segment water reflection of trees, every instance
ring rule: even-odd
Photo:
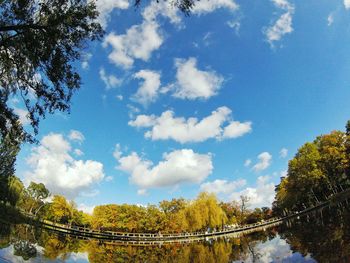
[[[263,248],[265,243],[269,245],[268,241],[276,238],[277,233],[290,244],[293,251],[301,253],[303,256],[310,255],[320,262],[350,262],[350,212],[348,204],[342,204],[335,208],[327,208],[280,227],[266,231],[257,232],[236,238],[225,238],[185,244],[164,244],[156,246],[137,246],[119,245],[115,243],[92,240],[81,240],[68,236],[34,228],[26,225],[17,225],[16,227],[0,226],[0,249],[13,245],[15,254],[25,259],[35,256],[36,250],[40,247],[41,257],[45,259],[59,259],[64,261],[69,259],[73,253],[85,253],[89,262],[178,262],[182,263],[193,262],[220,262],[244,261],[255,262],[260,262],[271,256]],[[286,255],[279,254],[282,258],[293,253],[288,249]]]
[[[326,208],[311,215],[305,217],[301,220],[292,222],[290,228],[282,227],[280,235],[287,240],[293,251],[297,251],[303,255],[311,254],[313,258],[320,262],[350,262],[350,207],[346,204],[340,204],[338,207]]]
[[[9,226],[6,231],[1,226],[0,243],[2,248],[13,245],[16,255],[21,257],[27,259],[36,255],[36,247],[42,247],[42,257],[48,259],[59,259],[64,261],[68,259],[72,253],[87,253],[90,262],[184,262],[220,262],[229,262],[252,256],[250,254],[259,255],[255,248],[255,244],[263,242],[274,237],[275,232],[260,232],[237,238],[224,238],[215,240],[184,244],[166,244],[155,246],[137,246],[117,245],[114,243],[102,242],[95,240],[80,240],[73,237],[67,236],[46,231],[42,231],[26,225]]]

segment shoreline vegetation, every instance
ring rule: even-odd
[[[75,226],[110,231],[137,233],[173,233],[217,231],[226,227],[236,227],[240,225],[252,224],[275,217],[288,215],[317,205],[328,200],[339,193],[350,187],[350,120],[346,126],[346,132],[334,131],[329,134],[319,136],[312,142],[307,142],[299,149],[294,158],[289,161],[287,176],[281,177],[281,181],[276,187],[275,200],[272,205],[272,209],[268,207],[249,209],[249,197],[241,196],[239,201],[225,202],[219,201],[214,194],[202,192],[193,200],[186,200],[182,198],[174,198],[170,201],[164,200],[157,205],[142,206],[126,204],[119,205],[115,204],[101,205],[95,207],[92,215],[79,211],[76,204],[72,201],[68,201],[64,196],[58,195],[51,196],[44,184],[31,182],[26,188],[21,181],[13,174],[1,180],[0,203],[2,204],[1,213],[11,217],[11,222],[26,220],[15,214],[16,208],[37,218],[71,226]],[[7,208],[6,212],[2,209],[9,206],[14,208]]]

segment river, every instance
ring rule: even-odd
[[[227,262],[350,262],[350,208],[345,202],[335,207],[327,207],[303,217],[265,230],[238,236],[229,236],[216,239],[209,239],[183,244],[173,243],[175,244],[137,245],[124,244],[95,240],[83,240],[22,224],[15,225],[6,223],[0,224],[0,262],[137,262],[198,262],[202,263]]]

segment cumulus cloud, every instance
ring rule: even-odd
[[[177,25],[181,23],[181,16],[179,10],[175,6],[170,4],[166,1],[152,1],[145,9],[142,14],[145,20],[154,20],[160,15],[164,17],[169,19],[172,24],[177,24]],[[203,0],[195,2],[195,5],[191,11],[191,14],[198,15],[202,15],[210,13],[218,9],[224,8],[231,11],[236,11],[239,7],[235,1],[231,0]]]
[[[225,8],[232,11],[236,11],[239,7],[238,4],[235,3],[235,1],[229,0],[202,0],[196,2],[194,8],[193,6],[192,12],[195,14],[199,14],[199,15],[208,13],[212,12],[217,9],[221,8]]]
[[[79,131],[75,130],[71,130],[68,136],[70,140],[74,141],[83,142],[85,139],[84,135]]]
[[[169,21],[173,24],[177,24],[177,25],[181,23],[181,17],[177,8],[173,5],[169,4],[169,2],[165,1],[153,1],[143,10],[142,15],[145,21],[155,21],[159,15],[169,19]]]
[[[164,40],[164,38],[160,30],[160,26],[157,20],[157,16],[162,16],[168,19],[172,24],[179,25],[181,24],[181,15],[176,7],[167,1],[152,1],[142,12],[143,21],[141,24],[132,26],[126,30],[125,34],[117,34],[114,32],[109,33],[105,39],[103,45],[104,47],[111,46],[113,51],[109,54],[109,58],[112,63],[125,69],[130,69],[133,65],[135,59],[140,59],[147,62],[150,58],[153,52],[160,48]],[[202,1],[198,1],[192,11],[193,14],[201,15],[212,12],[219,8],[225,8],[233,11],[238,9],[238,5],[232,0],[206,0]],[[104,26],[110,13],[115,8],[125,9],[129,7],[128,1],[124,0],[110,1],[112,0],[99,0],[102,2],[97,5],[97,7],[101,14],[100,20]]]
[[[163,37],[159,31],[159,25],[154,21],[149,21],[145,20],[139,25],[134,25],[127,30],[125,34],[119,35],[113,32],[109,33],[104,40],[103,44],[104,48],[110,45],[112,48],[112,52],[108,55],[109,60],[117,66],[120,66],[126,69],[131,68],[133,64],[135,59],[140,59],[144,61],[148,61],[151,56],[152,52],[156,50],[160,47],[163,42]]]
[[[201,183],[200,190],[217,194],[229,194],[236,190],[238,188],[240,188],[246,185],[246,180],[242,179],[239,179],[235,181],[230,181],[217,179],[211,182],[207,182],[202,184]]]
[[[251,126],[251,122],[243,122],[233,121],[231,115],[231,110],[226,107],[220,107],[208,116],[199,121],[197,118],[191,117],[187,119],[180,117],[175,117],[174,112],[169,110],[162,113],[160,117],[153,115],[138,115],[135,120],[129,121],[128,125],[139,128],[150,128],[145,132],[145,137],[154,140],[166,140],[171,139],[181,143],[196,142],[201,142],[211,138],[214,138],[220,140],[231,138],[236,138],[244,135],[252,130]]]
[[[344,5],[346,9],[350,9],[350,0],[344,0]]]
[[[117,78],[113,75],[109,75],[106,73],[104,68],[101,68],[99,72],[99,74],[101,79],[104,83],[107,90],[114,88],[120,85],[121,84],[121,80]]]
[[[266,206],[271,207],[271,205],[274,199],[274,193],[275,185],[272,181],[271,183],[271,178],[268,176],[259,176],[257,179],[255,187],[248,187],[239,191],[233,192],[230,196],[229,200],[239,200],[239,199],[241,195],[246,196],[249,198],[249,203],[250,207],[254,208],[255,207],[261,207]]]
[[[281,238],[277,235],[276,237],[272,239],[265,242],[263,242],[259,241],[254,249],[259,252],[259,262],[292,262],[299,261],[296,259],[293,260],[292,255],[293,257],[293,252],[290,248],[290,246],[285,240]],[[247,262],[254,262],[255,258],[252,255],[252,253],[247,253],[247,256],[244,261]],[[302,260],[305,261],[309,261],[307,260]]]
[[[104,27],[106,27],[108,22],[109,21],[111,12],[115,9],[127,9],[129,6],[129,1],[127,0],[97,0],[96,2],[95,0],[96,7],[99,13],[99,17],[98,19],[100,24]]]
[[[217,93],[220,88],[223,81],[223,77],[219,75],[214,71],[211,70],[207,71],[201,70],[197,68],[197,60],[192,57],[186,60],[184,59],[175,59],[175,65],[177,69],[176,78],[175,90],[173,96],[183,99],[191,99],[191,100],[200,98],[203,99],[207,99],[217,94]]]
[[[211,154],[199,154],[190,149],[175,150],[169,153],[164,153],[162,161],[155,165],[149,160],[144,159],[134,152],[126,156],[122,156],[119,145],[117,145],[114,155],[118,163],[117,169],[125,172],[130,175],[129,180],[131,183],[137,185],[140,189],[139,194],[145,193],[145,189],[154,188],[175,186],[186,183],[199,183],[206,179],[208,175],[212,173],[213,167],[211,159]]]
[[[286,0],[271,0],[277,8],[278,8],[284,11],[284,13],[276,20],[274,24],[267,28],[264,32],[268,42],[270,43],[271,47],[274,47],[274,42],[281,40],[283,36],[292,32],[293,32],[292,22],[293,16],[295,10],[294,5],[293,5]]]
[[[288,149],[284,148],[283,147],[280,151],[280,157],[282,158],[286,158],[288,154]]]
[[[258,155],[258,159],[259,161],[253,166],[253,170],[257,172],[263,171],[263,170],[267,169],[270,165],[272,160],[272,156],[271,154],[267,152],[264,152]]]
[[[31,153],[27,160],[28,164],[32,169],[24,175],[27,182],[32,181],[44,183],[51,192],[55,194],[63,194],[69,198],[73,198],[77,196],[82,192],[91,189],[89,188],[104,178],[103,165],[102,163],[91,160],[84,161],[74,159],[71,154],[72,149],[69,141],[64,138],[62,134],[51,133],[42,138],[39,146],[33,148]]]
[[[142,79],[144,80],[142,84],[140,86],[137,92],[133,95],[132,100],[136,101],[145,106],[146,106],[150,103],[155,101],[157,99],[158,95],[158,91],[160,87],[161,84],[160,79],[160,75],[158,72],[149,70],[142,70],[134,74],[134,78],[138,79]]]

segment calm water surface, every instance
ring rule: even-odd
[[[123,245],[112,243],[103,243],[96,240],[80,240],[70,236],[66,236],[25,225],[18,225],[0,224],[0,262],[201,262],[205,263],[218,262],[350,262],[350,208],[343,204],[341,207],[324,209],[299,220],[295,220],[267,230],[244,235],[237,237],[229,237],[186,244],[168,244],[148,246]]]

